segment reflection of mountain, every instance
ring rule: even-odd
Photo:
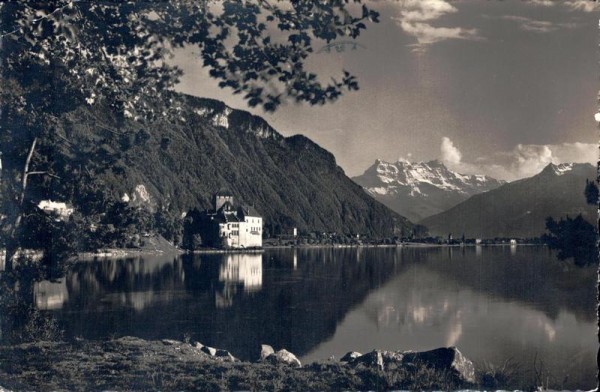
[[[301,249],[294,252],[287,250],[272,250],[264,253],[262,287],[260,292],[239,296],[230,306],[199,316],[193,336],[202,342],[228,348],[242,358],[250,358],[255,352],[258,345],[265,342],[277,348],[284,347],[299,355],[307,352],[314,346],[333,335],[338,323],[350,309],[360,303],[370,290],[382,284],[394,275],[400,251],[395,249],[387,249],[379,261],[374,250],[339,249],[316,249]],[[206,273],[216,269],[209,257],[202,256],[202,270],[186,269],[186,283],[197,299],[210,283],[206,281]],[[294,267],[294,254],[297,261]]]
[[[69,335],[92,339],[113,336],[132,335],[148,339],[181,338],[186,334],[206,344],[227,348],[242,358],[250,358],[259,344],[268,343],[278,348],[282,346],[300,355],[334,334],[338,323],[350,309],[362,301],[371,289],[379,286],[393,276],[401,258],[399,249],[304,249],[293,253],[288,250],[273,250],[260,255],[213,254],[185,256],[181,259],[167,260],[126,259],[77,264],[67,275],[61,288],[55,289],[66,298],[61,308],[54,311]]]
[[[543,363],[550,376],[551,385],[567,389],[588,388],[594,385],[594,362],[596,350],[595,318],[591,317],[586,320],[578,320],[571,309],[561,309],[552,318],[544,311],[545,305],[528,303],[529,298],[503,298],[488,290],[488,276],[475,269],[470,269],[471,281],[483,280],[482,286],[467,284],[448,277],[447,268],[448,260],[439,253],[429,261],[413,264],[378,290],[372,293],[354,310],[350,311],[339,325],[334,336],[316,347],[303,359],[307,361],[341,355],[350,350],[365,352],[374,348],[404,350],[425,350],[441,346],[458,346],[465,355],[477,363],[489,362],[498,365],[511,358],[526,371],[531,369],[534,358]],[[530,274],[523,279],[524,283],[537,286],[537,278]],[[594,287],[589,285],[588,296],[593,297]],[[544,295],[533,301],[546,301]],[[504,262],[510,264],[515,261],[505,258]],[[540,273],[549,272],[542,269]],[[590,316],[594,315],[592,307]]]
[[[596,299],[595,298],[596,276],[590,268],[580,268],[565,262],[559,262],[547,248],[534,246],[518,246],[516,247],[498,247],[492,252],[490,248],[479,254],[472,248],[442,248],[432,249],[427,253],[429,262],[427,266],[459,285],[470,287],[479,292],[487,293],[504,299],[518,301],[528,306],[533,306],[554,320],[562,310],[567,310],[580,319],[589,321],[595,318]]]
[[[596,276],[592,269],[584,269],[555,260],[553,254],[542,246],[506,246],[482,251],[481,247],[441,248],[432,248],[425,252],[419,266],[428,272],[418,278],[418,288],[408,293],[403,294],[405,308],[399,309],[397,304],[388,303],[385,297],[378,297],[380,302],[371,304],[368,312],[371,319],[380,323],[391,321],[402,323],[407,319],[417,325],[440,322],[443,314],[454,314],[448,310],[448,300],[435,302],[426,297],[433,292],[424,289],[439,285],[428,278],[432,276],[444,276],[445,285],[456,290],[467,288],[494,298],[517,302],[525,306],[533,308],[545,314],[549,319],[556,319],[562,311],[568,311],[578,319],[585,321],[595,320],[595,288]],[[409,278],[415,280],[414,276]]]
[[[205,344],[229,349],[237,356],[249,360],[260,343],[286,348],[300,356],[306,355],[319,345],[327,345],[344,328],[352,333],[342,347],[349,350],[362,342],[373,348],[408,349],[409,343],[398,341],[398,328],[412,328],[413,333],[424,334],[423,330],[440,325],[448,326],[434,336],[438,345],[465,344],[474,326],[466,323],[474,314],[487,308],[488,318],[499,324],[510,322],[499,304],[508,303],[511,314],[532,315],[529,319],[518,319],[522,325],[541,326],[546,340],[561,335],[558,322],[589,323],[594,317],[594,274],[585,269],[569,269],[566,264],[557,262],[545,248],[517,246],[513,255],[509,247],[463,248],[356,248],[278,249],[265,251],[262,255],[209,254],[191,255],[169,260],[128,259],[76,264],[56,290],[44,289],[50,299],[48,303],[64,303],[60,309],[52,310],[69,336],[99,339],[115,336],[132,335],[147,339],[182,338],[186,335]],[[377,327],[367,336],[360,326],[366,320]],[[398,283],[394,292],[384,289],[391,279]],[[356,308],[367,309],[360,312],[361,320],[352,319]],[[390,329],[390,335],[381,337],[381,332]],[[427,336],[433,346],[433,334]]]

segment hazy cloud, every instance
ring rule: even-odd
[[[501,20],[502,19],[513,21],[519,24],[520,29],[527,31],[539,33],[545,33],[552,32],[558,30],[562,28],[574,28],[578,26],[574,23],[554,23],[547,21],[537,20],[526,17],[521,16],[509,15],[501,16]]]
[[[406,33],[416,38],[417,43],[413,45],[413,51],[418,52],[424,52],[428,46],[434,43],[450,39],[471,39],[469,40],[481,39],[476,29],[466,29],[462,27],[439,27],[433,26],[431,22],[447,14],[455,13],[459,10],[446,0],[404,0],[398,2],[400,9],[400,16],[392,18],[402,29]]]
[[[590,163],[595,164],[598,158],[597,145],[589,143],[565,143],[553,145],[530,145],[519,144],[511,151],[498,152],[490,156],[478,158],[473,162],[464,162],[460,151],[449,138],[443,137],[441,145],[441,160],[450,168],[463,174],[486,174],[498,179],[511,181],[532,176],[538,173],[550,163]]]
[[[542,6],[564,6],[572,10],[576,10],[586,12],[592,12],[600,10],[600,6],[597,1],[587,0],[530,0],[529,3],[530,4]]]

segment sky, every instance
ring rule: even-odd
[[[272,114],[248,107],[244,100],[227,89],[219,89],[217,80],[211,79],[192,48],[177,51],[173,61],[185,71],[177,90],[189,94],[220,99],[233,108],[247,110],[264,118],[284,136],[303,134],[334,154],[337,162],[350,177],[361,174],[378,159],[394,162],[401,158],[416,161],[442,160],[449,168],[465,174],[484,174],[509,181],[534,175],[549,163],[596,162],[598,130],[594,117],[598,92],[598,19],[600,8],[591,0],[379,0],[365,3],[380,12],[380,24],[371,24],[357,39],[358,47],[354,50],[348,45],[343,52],[316,50],[309,60],[308,68],[317,71],[324,78],[341,74],[344,68],[357,76],[361,90],[347,93],[335,103],[315,107],[288,103]]]

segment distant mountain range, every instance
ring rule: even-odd
[[[532,177],[508,183],[487,192],[475,195],[445,212],[426,218],[418,222],[428,227],[430,234],[445,236],[452,233],[455,238],[464,235],[468,238],[523,237],[537,237],[545,232],[545,220],[549,215],[556,219],[567,216],[574,217],[580,213],[587,221],[595,223],[597,214],[596,207],[587,204],[584,194],[586,179],[592,180],[596,179],[596,168],[590,164],[550,164],[538,174]]]
[[[253,205],[262,216],[270,233],[289,232],[294,226],[300,231],[321,231],[343,233],[358,233],[376,237],[387,237],[411,232],[413,226],[409,221],[368,196],[360,186],[351,181],[337,164],[333,155],[302,135],[284,137],[261,118],[244,111],[229,108],[223,102],[173,93],[171,101],[165,103],[179,110],[178,119],[141,124],[129,119],[117,121],[110,108],[84,107],[62,119],[60,126],[64,128],[70,143],[64,148],[81,148],[88,145],[99,145],[106,156],[117,156],[117,160],[92,173],[92,186],[116,199],[129,195],[143,194],[147,203],[165,206],[178,215],[192,208],[204,209],[212,207],[212,194],[225,189],[233,194],[237,202]],[[55,186],[53,193],[43,197],[67,201],[82,209],[87,203],[77,196],[81,188],[75,184],[70,187]],[[77,176],[74,171],[62,178],[74,181]],[[72,149],[64,155],[75,155],[77,151]],[[108,129],[109,124],[113,126],[118,132]]]
[[[361,175],[353,178],[355,182],[363,187],[368,194],[401,215],[406,217],[412,221],[418,221],[429,216],[443,212],[474,195],[494,189],[506,182],[482,175],[464,175],[448,169],[442,162],[435,160],[427,162],[410,162],[406,160],[399,160],[393,163],[383,161],[379,159]]]

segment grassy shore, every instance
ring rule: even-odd
[[[15,391],[29,390],[80,391],[105,390],[121,391],[156,390],[216,391],[229,390],[274,391],[402,390],[451,390],[469,388],[499,388],[498,381],[509,382],[505,373],[494,374],[477,372],[477,383],[468,383],[460,380],[452,372],[424,366],[403,367],[391,364],[382,369],[376,365],[365,363],[351,365],[333,360],[314,363],[300,367],[264,362],[241,362],[229,356],[211,356],[192,344],[174,341],[148,341],[131,337],[126,337],[107,341],[42,342],[28,343],[15,346],[0,346],[0,387]]]

